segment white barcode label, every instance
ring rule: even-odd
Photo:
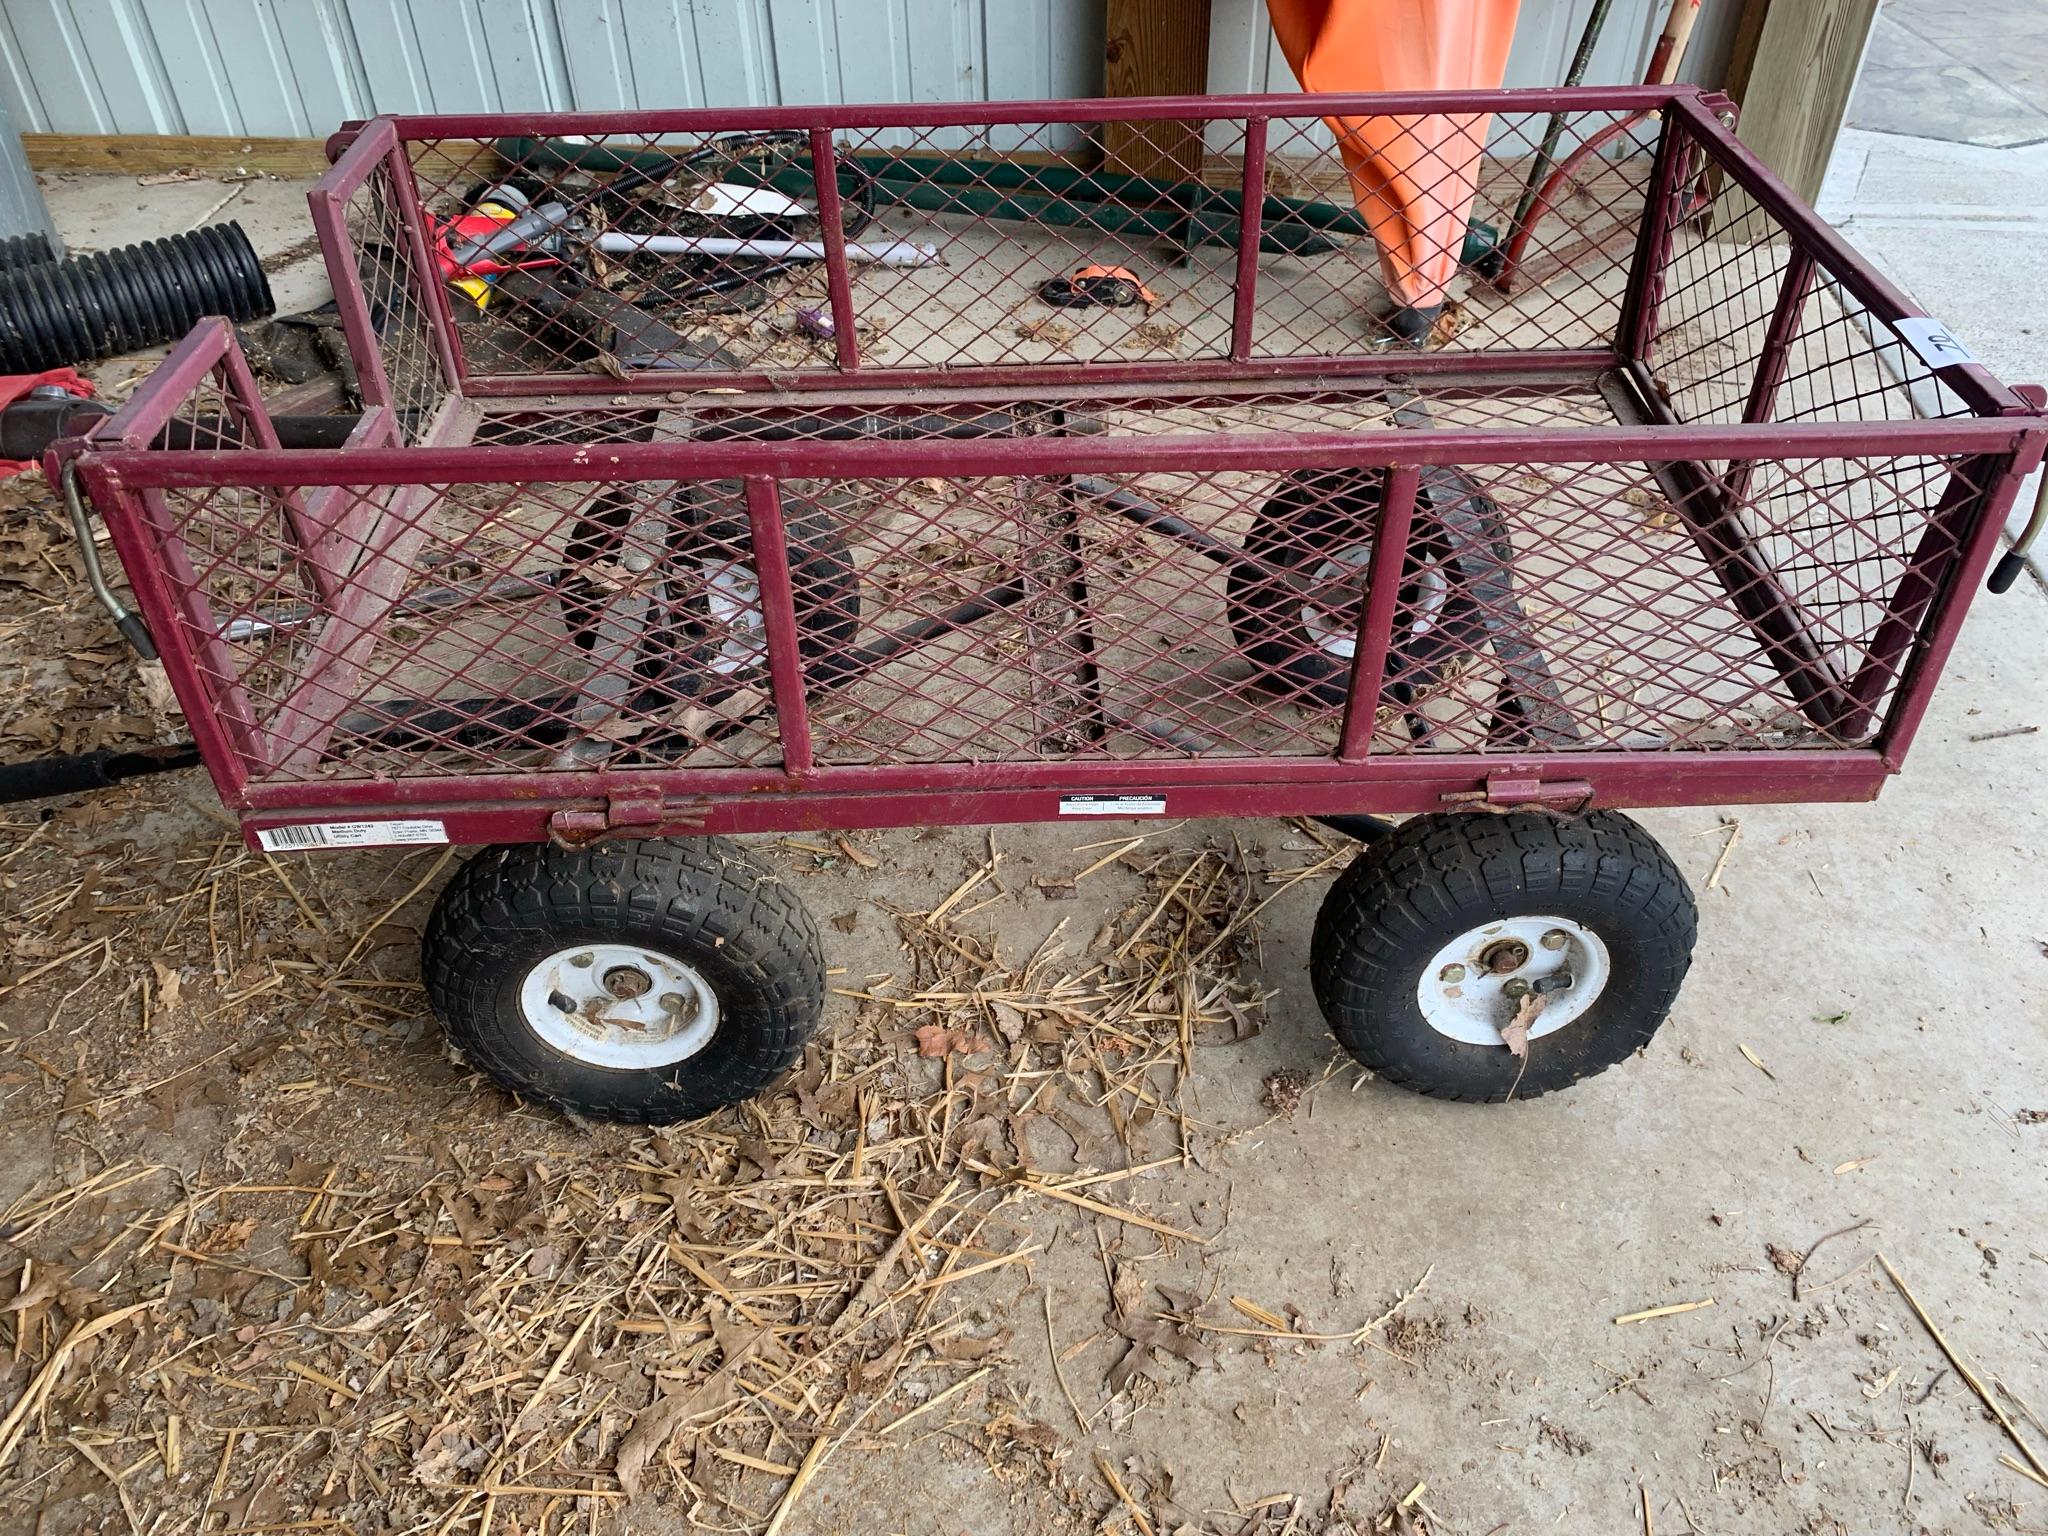
[[[1059,805],[1060,815],[1107,816],[1158,816],[1166,814],[1166,801],[1164,795],[1134,794],[1075,794],[1062,796]]]
[[[358,848],[400,845],[446,844],[449,839],[444,823],[438,820],[384,820],[284,825],[258,830],[260,847],[269,852],[327,848]]]
[[[1976,355],[1951,333],[1946,325],[1931,316],[1903,317],[1895,323],[1895,330],[1919,355],[1928,366],[1935,369],[1978,362]]]

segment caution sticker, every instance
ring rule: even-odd
[[[387,846],[447,844],[449,838],[443,821],[424,820],[383,820],[296,824],[260,829],[256,835],[263,850],[269,852],[332,848],[361,848]]]
[[[1128,817],[1165,815],[1167,801],[1163,795],[1141,794],[1074,794],[1061,796],[1059,807],[1060,815]]]

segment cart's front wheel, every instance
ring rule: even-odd
[[[430,998],[451,1040],[474,1066],[516,1093],[595,1118],[635,1123],[666,1123],[703,1116],[764,1089],[796,1059],[823,1006],[823,968],[816,925],[794,891],[775,870],[725,838],[679,841],[619,841],[576,851],[535,844],[492,848],[468,862],[440,896],[423,939],[422,973]]]
[[[1616,812],[1596,812],[1569,820],[1535,813],[1430,815],[1415,818],[1359,858],[1328,891],[1315,925],[1310,966],[1317,999],[1338,1040],[1356,1059],[1395,1085],[1436,1097],[1473,1101],[1529,1097],[1559,1089],[1614,1065],[1647,1043],[1668,1012],[1690,963],[1697,909],[1682,875],[1643,827]]]

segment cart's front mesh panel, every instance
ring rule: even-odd
[[[194,657],[213,709],[246,759],[260,756],[258,724],[274,708],[303,670],[309,651],[298,628],[262,629],[230,652],[212,642],[221,634],[244,634],[247,616],[257,611],[316,612],[322,589],[294,519],[318,508],[319,493],[297,488],[226,485],[202,488],[176,488],[144,493],[148,528],[159,537],[160,564],[178,592],[177,641]],[[215,366],[169,416],[172,431],[185,434],[201,452],[224,453],[257,446],[251,416],[222,363]]]
[[[1583,109],[1551,116],[1523,111],[1443,117],[1227,117],[1121,124],[1007,123],[980,130],[910,126],[691,135],[607,134],[586,141],[409,139],[428,242],[446,273],[455,344],[473,376],[513,377],[568,373],[637,377],[706,367],[786,373],[1025,364],[1161,364],[1228,357],[1365,356],[1392,345],[1390,274],[1423,267],[1445,279],[1420,299],[1442,303],[1431,344],[1463,353],[1611,346],[1654,164],[1655,123],[1629,125],[1625,112]],[[1347,170],[1337,125],[1401,163],[1406,200],[1398,217],[1371,198],[1372,176]],[[1239,283],[1246,155],[1264,165],[1257,264],[1247,289]],[[1519,205],[1545,189],[1508,287],[1497,282]],[[522,237],[487,253],[472,245],[523,212]],[[844,248],[846,288],[836,309],[827,256]],[[1555,182],[1548,173],[1600,135],[1600,147]]]
[[[591,769],[772,769],[785,760],[773,703],[772,634],[786,610],[802,668],[810,750],[819,766],[1327,757],[1340,746],[1361,640],[1376,718],[1353,731],[1377,754],[1775,749],[1853,745],[1873,735],[1975,503],[1983,460],[1763,461],[1711,480],[1689,465],[1523,463],[1421,471],[1404,558],[1376,564],[1390,478],[1377,467],[773,481],[791,586],[765,589],[746,495],[739,480],[417,485],[319,492],[318,520],[353,530],[320,557],[352,578],[330,587],[296,550],[288,502],[258,490],[170,492],[162,502],[166,565],[190,571],[186,634],[259,782]],[[1389,614],[1368,623],[1373,572],[1397,582]]]

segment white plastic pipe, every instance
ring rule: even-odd
[[[745,239],[716,236],[683,236],[605,232],[595,237],[595,248],[609,254],[633,254],[729,256],[764,259],[822,261],[827,254],[822,240]],[[935,264],[939,258],[935,248],[904,241],[876,243],[849,242],[845,248],[848,261],[895,267],[914,267]]]

